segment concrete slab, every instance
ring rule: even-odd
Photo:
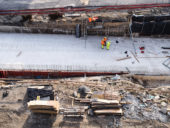
[[[103,37],[97,36],[88,36],[86,41],[84,38],[76,38],[72,35],[61,35],[39,34],[14,34],[0,33],[0,69],[6,70],[11,69],[15,70],[22,69],[27,69],[31,70],[36,69],[41,69],[77,71],[94,71],[98,72],[102,71],[107,72],[113,72],[128,71],[128,69],[131,73],[144,74],[170,74],[170,70],[163,65],[162,64],[167,58],[164,57],[170,55],[170,50],[168,55],[163,54],[161,47],[166,46],[170,47],[170,39],[143,38],[135,38],[133,42],[130,38],[116,37],[109,37],[111,44],[110,50],[102,49],[101,48],[100,42]],[[125,51],[128,51],[128,55],[131,56],[131,59],[117,61],[117,59],[126,57]],[[136,50],[139,62],[135,59],[131,52],[135,53],[134,45]],[[145,52],[143,55],[138,48],[142,46],[146,47],[145,48]],[[120,43],[115,43],[117,39]]]

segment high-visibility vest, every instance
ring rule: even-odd
[[[101,45],[104,45],[105,44],[103,39],[101,42]]]
[[[92,22],[92,18],[90,17],[88,18],[89,22]]]
[[[108,42],[106,44],[108,48],[111,44],[111,42]]]

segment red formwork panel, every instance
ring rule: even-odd
[[[9,71],[9,70],[7,71],[0,71],[0,78],[18,78],[16,77],[25,78],[52,78],[67,77],[85,76],[90,76],[105,75],[123,74],[128,74],[124,72],[119,72],[115,73],[111,72],[77,72],[61,71],[29,71],[21,70],[11,71],[13,70]]]

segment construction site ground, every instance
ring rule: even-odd
[[[168,60],[169,54],[170,56],[170,51],[166,49],[162,49],[162,47],[170,47],[169,42],[170,40],[165,38],[140,38],[118,37],[108,37],[111,42],[110,50],[106,50],[106,46],[104,49],[101,49],[101,44],[102,36],[90,36],[78,38],[72,35],[61,35],[39,34],[20,34],[4,33],[0,33],[0,50],[1,52],[0,57],[1,59],[0,64],[0,68],[4,70],[49,70],[70,71],[74,71],[107,72],[125,72],[135,74],[143,74],[162,75],[166,75],[170,74],[169,68],[163,65],[164,61]],[[144,47],[144,53],[141,53],[140,47]],[[137,55],[134,54],[137,53]]]
[[[169,107],[170,103],[170,76],[145,76],[127,75],[123,75],[120,80],[113,80],[113,76],[84,77],[78,78],[53,79],[49,80],[21,79],[0,79],[0,94],[1,98],[0,105],[0,128],[51,128],[58,127],[65,128],[69,127],[76,128],[111,128],[115,127],[130,128],[170,128],[170,113],[167,112],[167,108]],[[77,90],[80,85],[85,85],[89,87],[92,91],[118,91],[120,94],[123,100],[131,103],[123,106],[123,116],[90,116],[86,115],[83,119],[81,118],[65,118],[61,113],[56,116],[52,115],[34,114],[29,111],[26,104],[27,100],[26,91],[28,87],[40,85],[44,85],[47,84],[51,84],[53,87],[56,95],[59,97],[60,107],[70,107],[72,99],[68,97],[73,94],[73,92]],[[8,96],[2,99],[2,93],[8,90]],[[75,104],[76,106],[81,104]]]
[[[97,0],[0,0],[0,98],[0,128],[116,128],[170,128],[170,43],[169,32],[170,20],[169,12],[170,0],[125,0],[104,0],[106,1]],[[27,91],[28,88],[35,89],[40,86],[51,85],[52,88],[50,96],[59,101],[52,101],[60,104],[60,110],[52,111],[58,115],[48,114],[35,114],[27,105],[28,98]],[[100,112],[106,110],[103,115],[96,115],[95,110],[101,110],[92,103],[94,100],[92,96],[89,104],[76,103],[76,99],[82,99],[73,95],[82,85],[89,87],[92,92],[99,91],[109,95],[107,92],[118,94],[116,107],[112,104],[108,107],[107,104],[99,104],[103,107]],[[76,107],[80,109],[80,106],[88,109],[83,116],[83,118],[77,117],[71,118],[64,115],[65,109]],[[109,50],[101,48],[101,41],[106,35],[111,43]],[[123,110],[123,115],[119,116],[109,114],[117,109]],[[87,76],[96,74],[120,74],[120,80],[118,75],[100,76]],[[39,99],[48,99],[49,97],[40,97],[32,93],[32,97]],[[48,109],[39,108],[41,112],[48,111]],[[97,19],[91,23],[88,18]],[[103,101],[111,103],[106,97]],[[72,77],[68,75],[78,76],[80,77]],[[80,33],[80,38],[77,37]],[[85,101],[90,100],[85,98]],[[75,101],[73,105],[73,98]]]

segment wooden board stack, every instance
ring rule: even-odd
[[[108,100],[100,99],[96,99],[96,100],[91,102],[91,107],[94,113],[94,114],[99,115],[123,115],[123,112],[121,106],[122,106],[120,102],[121,101],[115,100]]]
[[[59,111],[59,102],[57,101],[49,100],[51,101],[36,100],[32,101],[31,101],[26,104],[28,104],[28,108],[34,113],[38,113],[51,114],[57,114]]]

